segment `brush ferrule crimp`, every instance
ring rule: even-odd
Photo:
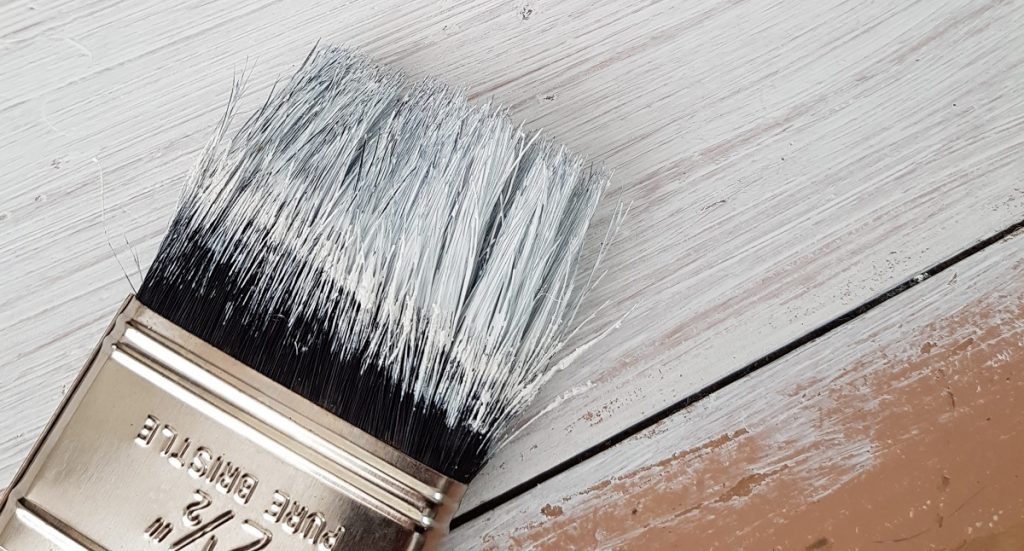
[[[129,299],[19,473],[0,507],[0,548],[8,551],[46,549],[260,550],[415,549],[433,546],[444,534],[465,487],[369,436],[163,319],[136,300]]]

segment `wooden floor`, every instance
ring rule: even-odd
[[[592,318],[572,346],[584,343],[620,319],[623,323],[548,384],[519,432],[472,485],[447,546],[451,549],[1023,549],[1024,525],[1024,236],[1014,232],[1024,218],[1024,1],[919,0],[910,2],[723,0],[676,2],[424,0],[150,2],[41,0],[0,4],[0,186],[0,486],[7,484],[123,297],[138,284],[172,213],[179,186],[224,107],[233,74],[252,68],[245,105],[258,104],[275,80],[287,75],[316,41],[355,45],[414,74],[433,74],[509,106],[516,118],[607,164],[615,173],[587,254],[596,255],[605,226],[622,204],[630,208],[604,259],[606,273],[584,308]]]
[[[587,549],[599,547],[670,550],[675,541],[694,549],[880,549],[905,541],[907,549],[1024,549],[1024,424],[1024,231],[1020,231],[705,399],[456,530],[453,548],[494,547],[498,548]]]

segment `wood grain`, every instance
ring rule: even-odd
[[[274,80],[289,73],[317,39],[358,45],[386,62],[465,85],[474,98],[493,98],[510,106],[516,117],[607,163],[615,172],[615,184],[599,215],[594,235],[599,237],[620,201],[632,207],[607,256],[606,275],[588,303],[594,318],[578,336],[582,343],[631,310],[623,325],[552,381],[533,409],[542,414],[500,453],[472,487],[463,507],[472,506],[573,455],[1024,216],[1021,154],[1024,119],[1024,5],[1014,1],[921,0],[913,2],[722,0],[621,2],[398,1],[11,2],[0,6],[0,162],[5,168],[0,225],[0,486],[9,479],[125,293],[131,291],[121,267],[138,282],[136,263],[145,268],[172,213],[178,186],[224,105],[231,76],[250,66],[248,105],[256,104]]]
[[[807,549],[1024,549],[1024,430],[1020,413],[1024,407],[1024,231],[925,282],[776,363],[761,370],[455,532],[450,549]]]

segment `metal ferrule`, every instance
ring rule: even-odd
[[[0,503],[0,550],[15,551],[54,549],[96,550],[311,551],[432,548],[444,534],[466,486],[440,474],[352,426],[195,337],[129,298]]]

